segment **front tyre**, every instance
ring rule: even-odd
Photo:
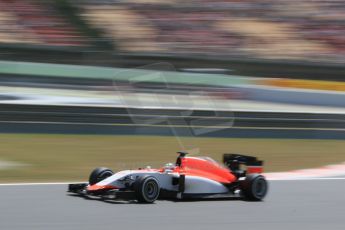
[[[91,173],[89,179],[89,184],[92,185],[93,185],[113,175],[114,174],[113,171],[107,168],[101,167],[94,169]]]
[[[134,184],[134,189],[137,201],[141,203],[153,203],[154,201],[158,199],[160,191],[160,187],[158,182],[156,178],[151,176],[145,176],[138,178],[136,182]]]
[[[262,175],[256,174],[249,174],[245,179],[245,180],[241,182],[241,189],[246,199],[254,201],[261,201],[266,196],[268,189],[268,184],[266,180]]]

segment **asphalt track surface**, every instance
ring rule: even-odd
[[[286,138],[331,139],[345,139],[345,114],[337,114],[285,113],[230,111],[180,110],[115,108],[95,107],[61,106],[7,105],[2,104],[0,112],[0,133],[42,133],[65,134],[98,134],[121,135],[172,135],[196,137],[209,137]]]
[[[311,229],[315,230],[322,229],[343,230],[345,225],[345,179],[324,180],[270,181],[270,190],[264,202],[248,202],[240,200],[194,201],[175,202],[171,201],[158,201],[154,204],[138,204],[134,202],[107,202],[99,200],[88,200],[83,198],[67,195],[65,185],[4,186],[0,186],[0,202],[1,206],[0,229],[51,230],[80,229],[86,230],[103,229],[141,229],[160,230],[165,229],[169,230],[184,229],[192,230],[227,229],[258,229],[271,230]]]

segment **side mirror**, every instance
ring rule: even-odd
[[[177,166],[181,166],[181,158],[184,158],[188,153],[187,152],[179,151],[180,152],[176,152],[180,155],[177,157],[176,164]]]
[[[180,151],[176,153],[180,154],[179,155],[179,157],[185,157],[188,153],[189,152]]]

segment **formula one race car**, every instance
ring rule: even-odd
[[[262,171],[263,162],[258,160],[254,157],[236,154],[224,154],[223,157],[224,166],[220,164],[208,157],[187,157],[185,152],[178,152],[179,155],[175,164],[169,163],[159,169],[152,169],[149,167],[143,169],[122,171],[115,173],[109,169],[105,168],[96,168],[91,174],[89,178],[89,183],[71,184],[68,185],[68,192],[89,197],[99,197],[103,199],[111,199],[134,200],[143,203],[152,203],[157,199],[184,199],[239,198],[256,201],[262,200],[266,195],[268,188],[268,184],[265,178],[261,175]]]

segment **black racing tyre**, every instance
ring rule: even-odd
[[[260,201],[266,196],[268,189],[268,184],[266,180],[262,175],[256,174],[249,174],[245,179],[245,180],[240,182],[241,189],[246,199],[253,201]]]
[[[144,177],[140,177],[135,181],[134,185],[134,189],[137,200],[141,203],[152,203],[156,200],[158,199],[160,192],[160,187],[158,182],[156,178],[152,176],[142,176]]]
[[[107,178],[108,177],[112,176],[114,174],[113,171],[107,168],[103,167],[101,167],[94,169],[91,173],[89,179],[89,184],[92,185],[97,183]]]

